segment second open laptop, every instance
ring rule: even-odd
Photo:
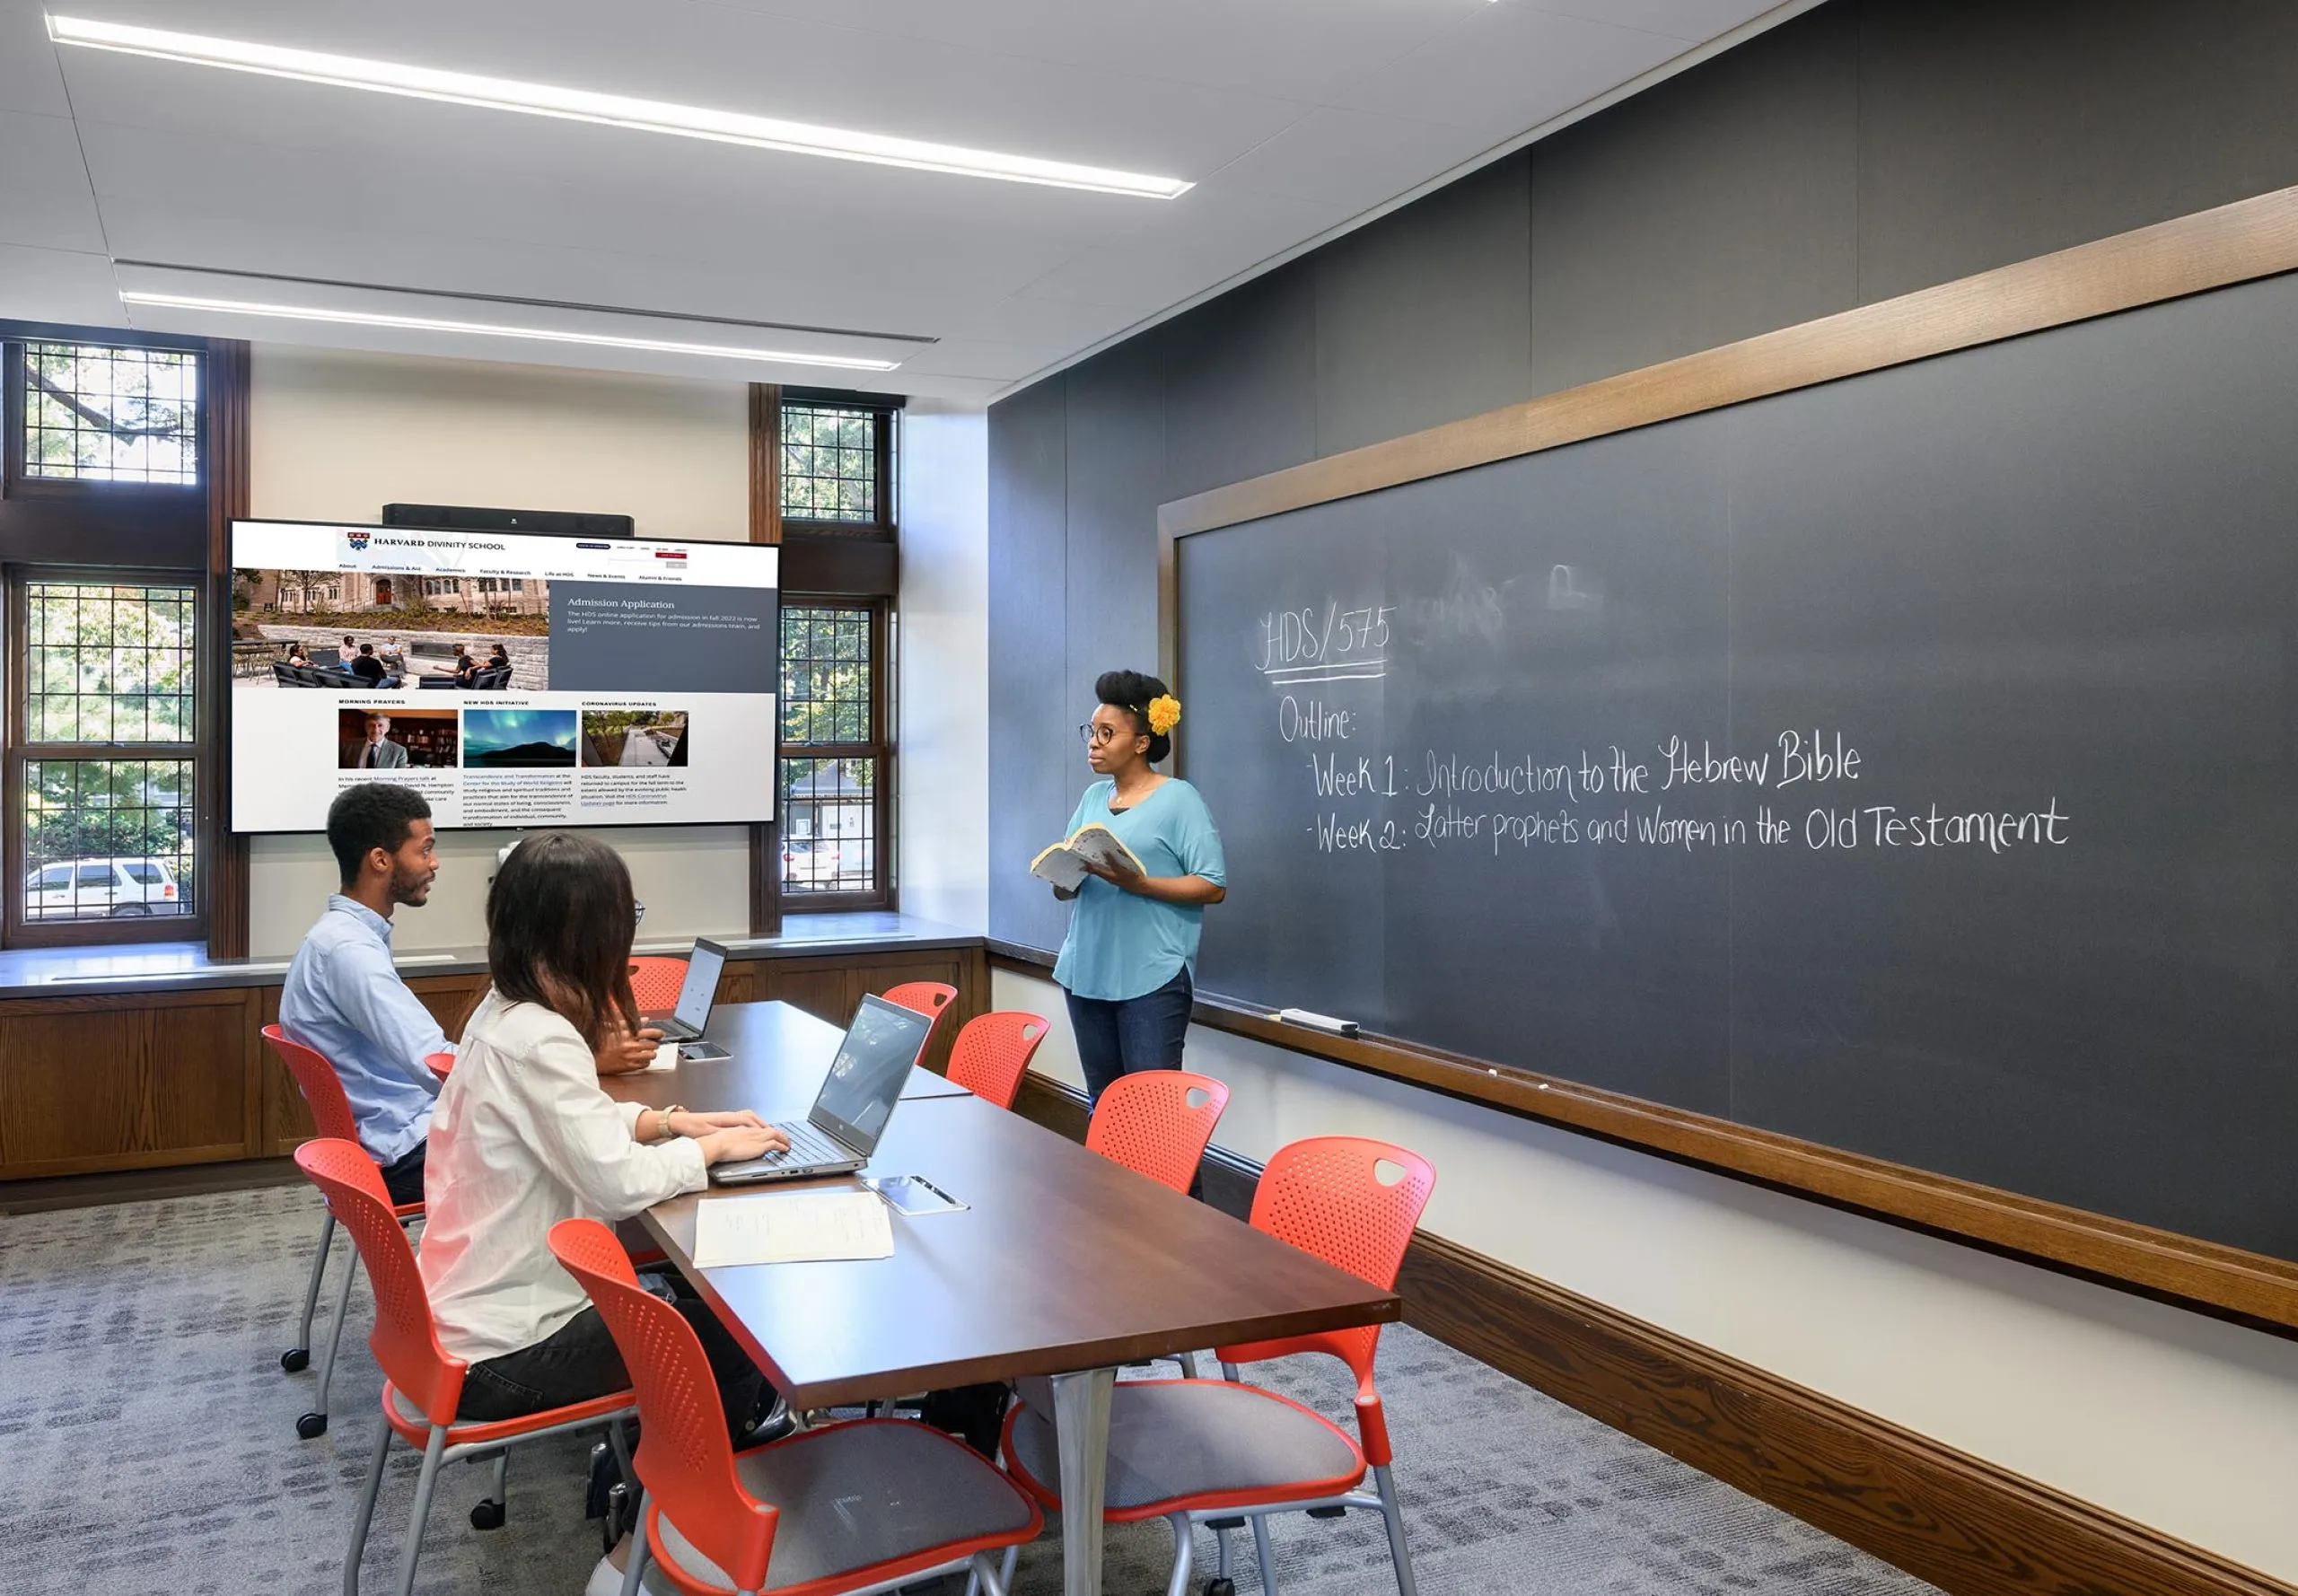
[[[683,1042],[700,1039],[709,1020],[727,954],[725,948],[706,939],[698,939],[694,945],[678,997],[670,1013],[643,1013],[642,1023],[660,1030],[666,1040]]]
[[[864,995],[845,1035],[807,1118],[776,1125],[790,1139],[790,1150],[756,1160],[712,1167],[709,1177],[718,1184],[735,1185],[819,1177],[864,1169],[882,1134],[932,1029],[934,1019],[873,995]]]

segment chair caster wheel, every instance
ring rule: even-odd
[[[489,1499],[480,1501],[470,1512],[469,1520],[473,1529],[480,1530],[489,1530],[500,1528],[505,1521],[505,1508],[504,1504]]]
[[[323,1435],[327,1431],[329,1418],[325,1413],[307,1412],[298,1417],[295,1424],[296,1432],[300,1439],[309,1440]]]
[[[309,1349],[298,1346],[288,1350],[281,1355],[279,1361],[282,1371],[290,1373],[302,1372],[308,1367],[310,1357]]]
[[[1235,1587],[1232,1580],[1225,1577],[1217,1577],[1208,1582],[1206,1590],[1206,1596],[1235,1596]]]

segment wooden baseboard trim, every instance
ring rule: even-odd
[[[1409,1248],[1399,1282],[1406,1322],[1521,1381],[1957,1596],[2298,1596],[2298,1589],[1424,1232]],[[1016,1111],[1065,1136],[1082,1140],[1087,1115],[1083,1093],[1033,1073],[1025,1079]],[[1248,1211],[1258,1166],[1215,1148],[1202,1169],[1204,1200],[1233,1214]]]
[[[248,1189],[301,1182],[303,1176],[289,1157],[279,1157],[167,1167],[145,1171],[118,1171],[0,1182],[0,1215],[20,1215]]]

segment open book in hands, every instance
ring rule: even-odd
[[[1066,840],[1044,849],[1031,863],[1031,873],[1065,893],[1074,893],[1088,873],[1087,863],[1108,866],[1121,864],[1137,875],[1148,873],[1138,859],[1107,826],[1097,822],[1082,827]]]

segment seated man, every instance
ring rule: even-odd
[[[385,639],[378,656],[387,673],[403,675],[407,669],[406,654],[398,638],[393,635]]]
[[[342,791],[329,808],[326,834],[340,867],[342,886],[299,948],[285,980],[278,1018],[285,1035],[327,1057],[341,1079],[357,1122],[360,1144],[379,1164],[393,1202],[423,1201],[426,1140],[439,1083],[425,1064],[426,1055],[451,1049],[440,1025],[401,980],[390,959],[391,913],[397,905],[423,906],[438,871],[429,808],[422,795],[397,785],[369,781]]]
[[[373,644],[360,644],[357,656],[351,662],[350,669],[364,681],[371,683],[382,682],[390,672],[382,661],[377,658]]]

